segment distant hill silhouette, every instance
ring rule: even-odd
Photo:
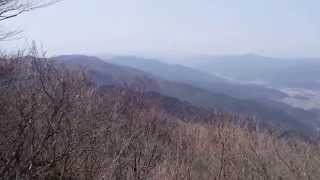
[[[68,56],[61,56],[53,58],[52,59],[60,63],[62,63],[70,67],[82,67],[88,71],[96,82],[101,85],[114,85],[118,87],[127,87],[134,90],[156,92],[166,96],[177,98],[182,101],[186,101],[196,106],[204,108],[213,108],[219,111],[238,113],[243,115],[255,117],[265,123],[286,129],[302,131],[308,133],[312,133],[314,126],[309,120],[301,119],[296,118],[293,113],[288,113],[286,109],[275,107],[272,105],[264,104],[251,100],[243,100],[231,97],[222,93],[214,93],[199,87],[195,87],[185,83],[175,82],[161,79],[150,74],[136,69],[104,62],[98,58],[94,57],[74,55]]]
[[[203,56],[191,58],[192,63],[194,68],[200,69],[206,72],[211,73],[218,74],[238,80],[245,81],[255,81],[269,84],[275,86],[284,87],[313,88],[320,89],[320,84],[319,80],[320,72],[320,59],[294,59],[276,58],[268,57],[252,54],[246,54],[248,55],[220,56]]]
[[[246,99],[250,98],[259,99],[277,99],[282,98],[287,96],[286,94],[276,90],[255,85],[250,85],[231,82],[226,79],[217,76],[209,73],[192,68],[180,65],[174,65],[168,64],[152,59],[148,59],[140,57],[130,56],[120,56],[108,59],[105,59],[109,62],[134,68],[144,71],[166,80],[180,82],[188,84],[195,86],[200,87],[214,93],[223,93],[230,96],[237,98]]]

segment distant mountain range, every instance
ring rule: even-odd
[[[138,69],[141,66],[135,68],[121,65],[109,62],[119,61],[119,57],[111,61],[107,62],[95,57],[76,55],[54,57],[52,59],[67,66],[77,68],[81,67],[90,73],[94,81],[102,86],[105,85],[113,85],[119,87],[128,87],[134,90],[149,92],[156,92],[166,96],[173,97],[192,104],[201,108],[213,108],[220,111],[237,113],[254,117],[266,123],[287,129],[302,131],[310,134],[318,125],[314,115],[309,112],[272,101],[267,101],[263,103],[254,99],[238,98],[213,90],[209,90],[200,86],[197,86],[196,82],[207,83],[228,84],[224,79],[218,78],[210,79],[211,75],[195,70],[181,66],[161,64],[155,65],[150,61],[151,64],[145,66],[144,68]],[[257,88],[257,86],[245,86],[239,85],[239,89],[252,87]],[[134,57],[133,59],[137,61],[140,58]],[[231,84],[234,88],[238,87]],[[308,118],[303,120],[301,117]],[[150,66],[150,70],[146,70]],[[265,91],[269,92],[269,88]],[[261,94],[257,96],[263,97]],[[283,94],[279,93],[280,97]],[[196,81],[198,77],[200,80]],[[129,57],[125,57],[127,60]],[[151,70],[154,67],[154,71]],[[161,71],[163,75],[161,76]],[[175,75],[180,73],[180,75]]]
[[[320,89],[320,84],[319,80],[320,74],[320,59],[294,59],[276,58],[268,57],[252,54],[246,54],[248,55],[222,56],[200,56],[191,58],[187,61],[192,62],[191,66],[195,68],[211,74],[215,74],[241,81],[250,82],[262,83],[276,87],[303,88]]]
[[[225,94],[236,98],[247,99],[275,99],[284,98],[288,95],[280,91],[255,85],[243,84],[232,82],[224,78],[209,73],[185,66],[179,65],[174,65],[168,64],[152,59],[147,59],[139,57],[129,56],[119,56],[105,60],[108,62],[129,67],[135,68],[154,75],[158,77],[166,80],[185,83],[194,86],[202,88],[214,93],[219,93],[223,92]]]

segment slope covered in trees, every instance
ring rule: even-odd
[[[295,110],[290,113],[276,111],[272,108],[247,101],[240,101],[222,94],[217,94],[182,83],[159,79],[150,74],[134,69],[106,63],[94,57],[78,56],[65,56],[52,59],[40,58],[35,48],[30,50],[30,54],[4,55],[0,57],[0,179],[46,179],[50,180],[63,179],[80,179],[91,180],[95,179],[136,180],[221,179],[319,179],[320,147],[317,137],[307,137],[286,131],[279,126],[275,128],[269,125],[281,122],[289,127],[307,130],[312,130],[289,116],[297,112]],[[55,1],[38,1],[2,0],[0,4],[0,22],[17,16],[31,10],[49,5]],[[0,41],[10,39],[21,31],[4,31],[0,30]],[[244,112],[253,112],[268,121],[264,123],[256,123],[256,118]]]
[[[317,115],[303,110],[297,109],[274,102],[269,104],[265,103],[265,104],[255,100],[245,100],[236,98],[223,94],[222,92],[216,93],[185,83],[177,81],[169,81],[158,77],[153,74],[148,73],[132,68],[108,63],[98,58],[94,57],[77,55],[71,55],[67,56],[61,56],[51,59],[72,68],[77,68],[81,67],[90,73],[94,81],[100,85],[115,85],[123,87],[129,87],[133,89],[144,91],[154,91],[166,96],[177,98],[183,101],[186,101],[196,106],[217,109],[221,111],[233,113],[239,113],[248,116],[254,116],[262,123],[270,124],[274,126],[278,126],[285,129],[298,131],[307,134],[313,134],[319,125],[318,121],[316,121]]]
[[[256,179],[316,179],[320,174],[318,166],[320,149],[316,142],[311,143],[298,138],[283,138],[281,131],[272,131],[268,128],[262,129],[257,129],[241,116],[220,112],[211,112],[207,110],[202,110],[177,100],[152,93],[145,93],[140,91],[108,86],[98,88],[83,71],[64,67],[41,59],[29,57],[16,58],[2,58],[0,65],[1,74],[0,83],[0,116],[1,120],[0,129],[0,176],[12,179],[144,179]],[[197,117],[210,117],[204,122],[193,121]],[[173,112],[171,106],[176,107]]]

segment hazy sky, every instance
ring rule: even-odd
[[[5,28],[20,28],[24,30],[20,44],[29,41],[34,40],[43,45],[51,54],[78,53],[134,53],[201,54],[224,54],[257,53],[274,56],[320,56],[320,0],[314,0],[64,0],[63,2],[47,8],[37,10],[6,22]],[[17,41],[6,44],[0,44],[3,47],[17,47]]]

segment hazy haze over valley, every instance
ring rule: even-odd
[[[320,180],[320,10],[320,1],[282,0],[166,0],[157,1],[143,0],[0,0],[0,179],[63,179],[158,180],[206,180],[210,179],[227,180],[265,179],[270,180]]]
[[[301,127],[304,132],[310,127],[313,131],[320,128],[320,61],[319,40],[320,34],[319,13],[316,8],[320,3],[314,0],[307,3],[295,0],[278,1],[274,0],[259,2],[248,0],[181,1],[183,0],[151,2],[144,0],[131,1],[127,0],[113,1],[84,1],[66,0],[51,6],[4,21],[1,26],[11,29],[23,29],[23,32],[8,41],[3,41],[0,45],[4,52],[12,52],[30,45],[33,40],[44,49],[47,55],[59,60],[70,67],[82,67],[89,71],[98,85],[134,86],[136,90],[141,88],[147,91],[154,91],[167,96],[173,97],[199,107],[214,108],[227,112],[238,113],[281,124],[293,128]]]

